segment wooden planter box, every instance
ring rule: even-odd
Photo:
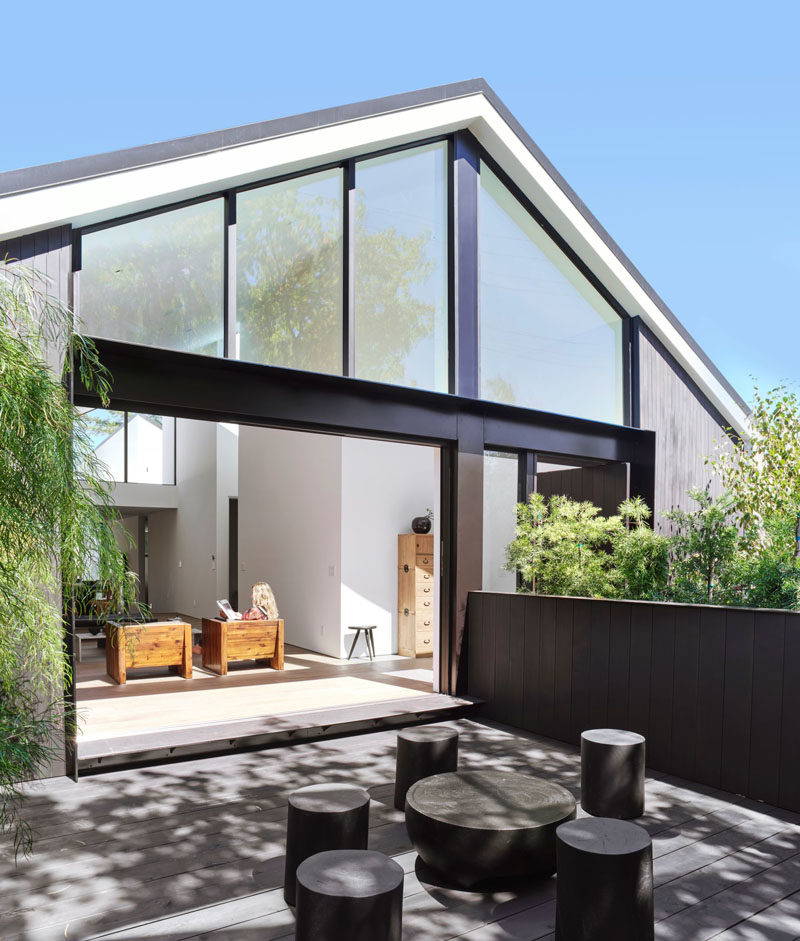
[[[273,669],[284,670],[284,620],[252,620],[230,621],[203,618],[202,623],[202,663],[205,668],[221,675],[227,675],[229,662],[239,660],[253,660],[264,664],[269,663]]]
[[[192,638],[190,624],[181,622],[159,622],[140,624],[124,624],[109,622],[106,626],[106,669],[109,676],[121,685],[127,682],[127,670],[131,668],[163,666],[171,667],[186,679],[192,679]]]

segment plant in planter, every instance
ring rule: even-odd
[[[619,516],[603,517],[599,508],[588,502],[578,502],[562,496],[553,496],[547,499],[538,493],[532,493],[528,502],[518,504],[515,537],[507,550],[507,567],[520,573],[525,590],[545,594],[607,597],[613,595],[613,560],[607,548],[622,524]]]
[[[89,437],[53,364],[63,364],[78,371],[83,382],[106,400],[110,378],[100,364],[93,345],[74,331],[72,313],[47,294],[43,276],[28,268],[0,260],[0,609],[3,613],[3,629],[0,633],[0,831],[11,839],[16,853],[30,853],[34,832],[23,814],[25,790],[21,782],[43,775],[60,752],[64,725],[75,721],[63,696],[70,665],[64,650],[61,601],[63,585],[69,589],[86,576],[88,560],[106,591],[130,602],[133,586],[111,528],[115,512]]]
[[[689,511],[674,509],[663,515],[674,524],[675,531],[670,539],[671,565],[670,600],[692,603],[723,604],[740,600],[735,595],[731,596],[731,569],[735,562],[739,543],[739,532],[732,518],[732,506],[727,498],[713,499],[707,491],[695,488],[688,491],[688,496],[698,504],[697,510]]]
[[[617,597],[633,600],[664,600],[667,595],[669,575],[669,542],[667,538],[653,531],[649,523],[652,513],[641,497],[634,497],[623,502],[618,509],[623,523],[612,537],[612,558],[614,571],[615,593]]]

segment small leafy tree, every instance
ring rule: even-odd
[[[782,385],[763,393],[756,387],[750,418],[749,441],[741,441],[733,448],[720,446],[708,462],[720,477],[741,528],[741,548],[730,579],[736,582],[733,591],[739,603],[755,607],[800,607],[800,563],[796,549],[796,533],[800,515],[800,402],[796,393]]]
[[[800,402],[797,395],[781,385],[763,394],[756,388],[750,419],[750,442],[741,442],[732,449],[720,446],[715,457],[707,460],[719,476],[730,501],[730,508],[738,515],[745,537],[755,544],[768,540],[779,548],[794,552],[794,525],[800,512]]]
[[[714,500],[706,490],[695,488],[688,491],[688,495],[699,505],[693,512],[675,508],[663,515],[675,524],[675,531],[671,539],[671,576],[670,593],[673,600],[694,603],[726,603],[729,599],[730,571],[736,560],[740,532],[731,520],[732,510],[730,502],[724,498]]]
[[[70,666],[64,651],[61,602],[63,586],[72,586],[84,576],[88,559],[108,591],[129,602],[134,592],[110,525],[113,515],[109,494],[88,435],[53,364],[73,362],[84,383],[107,399],[108,381],[92,343],[74,332],[71,312],[48,295],[42,276],[27,268],[0,260],[0,609],[4,615],[0,637],[0,833],[10,835],[17,853],[31,851],[33,832],[23,813],[25,792],[22,781],[42,775],[57,752],[65,721],[72,722],[63,694]]]
[[[614,535],[612,542],[612,558],[616,581],[616,590],[618,597],[634,600],[662,600],[666,598],[669,578],[669,539],[655,532],[647,522],[653,515],[641,497],[634,497],[623,502],[619,508],[619,513],[625,523]]]
[[[613,593],[612,558],[608,548],[621,525],[620,517],[603,518],[598,507],[588,502],[577,502],[562,496],[552,496],[548,500],[538,493],[531,493],[528,503],[517,504],[517,521],[514,539],[508,548],[508,568],[519,572],[526,589],[543,594],[608,597]]]
[[[795,533],[795,520],[791,515],[786,514],[765,522],[759,540],[754,542],[743,538],[737,558],[729,570],[729,578],[732,583],[728,593],[733,601],[737,594],[741,603],[749,607],[795,609],[800,608],[800,562],[794,556],[793,545]]]

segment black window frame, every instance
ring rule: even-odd
[[[334,169],[342,171],[342,243],[343,269],[342,376],[364,382],[353,375],[354,353],[354,202],[359,162],[443,142],[447,144],[447,294],[448,394],[480,399],[479,358],[480,298],[478,275],[479,237],[478,229],[479,177],[481,160],[491,169],[567,259],[622,319],[622,366],[623,426],[635,425],[635,372],[630,314],[554,228],[533,203],[469,131],[463,130],[408,142],[285,173],[274,174],[246,184],[218,189],[203,195],[101,221],[73,230],[73,294],[76,313],[80,314],[80,273],[82,265],[81,238],[88,234],[202,203],[222,199],[225,231],[223,246],[223,356],[218,358],[235,360],[236,302],[236,231],[238,194]]]
[[[121,411],[123,416],[123,480],[113,480],[113,483],[143,483],[139,481],[129,481],[129,441],[128,428],[131,416],[144,415],[154,415],[156,413],[140,411],[131,411],[124,409],[107,409],[111,411]],[[155,486],[175,486],[177,482],[177,420],[175,420],[172,431],[173,445],[173,453],[172,482],[158,484]],[[93,410],[104,409],[103,405],[90,407]],[[174,417],[170,415],[158,415],[163,419]]]

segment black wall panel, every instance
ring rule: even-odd
[[[647,736],[647,767],[797,811],[800,807],[800,613],[732,608],[472,592],[468,607],[469,693],[484,700],[487,718],[577,745],[584,728],[625,727]]]

